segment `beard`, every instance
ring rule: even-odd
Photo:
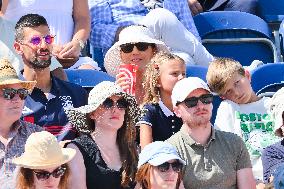
[[[44,69],[50,66],[51,64],[51,58],[50,53],[47,49],[46,51],[41,51],[40,53],[44,52],[49,54],[49,58],[45,60],[43,60],[39,58],[39,54],[37,52],[34,57],[34,58],[29,61],[29,63],[32,67],[34,69]]]

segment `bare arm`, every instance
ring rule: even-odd
[[[88,4],[87,0],[73,0],[73,15],[75,27],[74,29],[74,33],[72,41],[64,45],[63,49],[62,49],[58,55],[59,58],[74,58],[79,56],[81,50],[79,41],[82,40],[80,41],[86,42],[89,37],[90,29],[90,16],[89,11]]]
[[[144,124],[140,124],[140,145],[142,150],[145,146],[146,145],[152,142],[153,141],[152,134],[152,130],[151,126]]]
[[[190,9],[193,16],[201,12],[203,12],[203,9],[201,5],[198,1],[199,0],[188,0],[188,5]]]
[[[68,144],[67,147],[72,148],[76,150],[76,154],[74,158],[68,163],[70,167],[71,171],[70,178],[68,184],[68,189],[79,189],[77,188],[83,189],[87,189],[86,184],[86,169],[84,163],[83,157],[80,151],[77,146],[71,143],[72,144]]]
[[[2,6],[0,12],[0,16],[3,16],[5,14],[9,1],[10,0],[2,0]]]
[[[245,169],[241,169],[237,171],[237,183],[238,189],[256,189],[256,183],[253,176],[252,169],[250,168],[243,168]]]

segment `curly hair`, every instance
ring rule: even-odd
[[[147,65],[143,79],[143,83],[142,84],[145,91],[146,91],[142,104],[143,105],[147,103],[158,103],[160,98],[160,90],[157,84],[160,77],[161,72],[160,70],[160,66],[170,61],[171,60],[176,60],[181,62],[184,63],[184,60],[176,55],[164,52],[160,52],[155,55]]]

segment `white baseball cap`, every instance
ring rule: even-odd
[[[191,92],[197,89],[204,89],[211,93],[211,92],[207,84],[201,79],[197,77],[189,77],[181,80],[176,83],[173,89],[171,97],[173,105],[175,106],[178,102],[183,102]]]

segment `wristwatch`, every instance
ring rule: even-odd
[[[83,50],[85,46],[85,42],[84,41],[80,39],[76,39],[79,43],[79,45],[82,51],[82,48]]]

